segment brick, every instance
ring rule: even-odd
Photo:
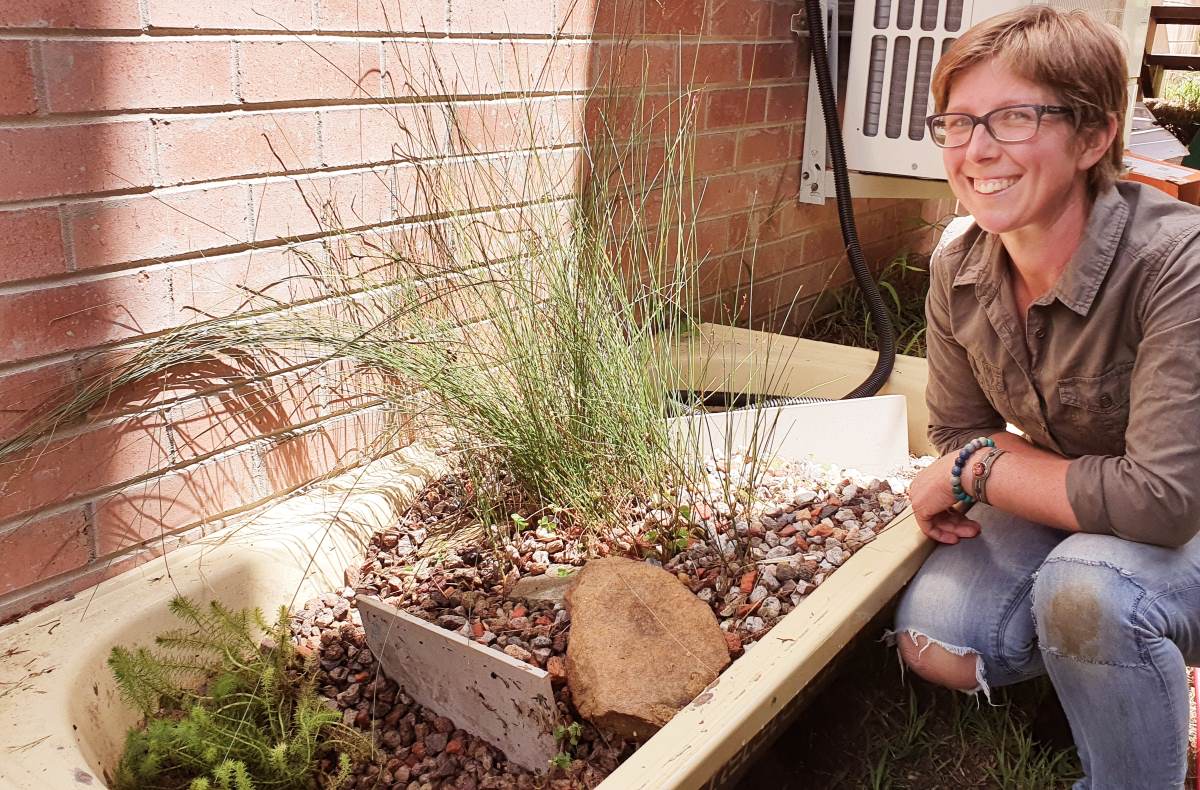
[[[641,7],[642,16],[641,33],[653,35],[698,35],[702,30],[706,3],[689,0],[664,0],[644,3]]]
[[[461,191],[447,197],[453,203],[443,208],[461,209],[476,208],[491,205],[520,203],[555,196],[565,196],[575,192],[579,163],[579,152],[573,148],[549,152],[544,151],[531,155],[518,153],[503,157],[462,163]]]
[[[560,30],[575,35],[595,35],[614,36],[618,38],[632,38],[642,33],[645,19],[644,0],[563,0],[557,7]]]
[[[449,30],[453,33],[473,33],[515,35],[550,35],[555,31],[554,0],[452,0],[449,4]]]
[[[65,206],[67,232],[80,270],[142,260],[161,258],[242,243],[248,240],[249,205],[247,187],[239,185],[116,198]]]
[[[326,283],[322,276],[328,276],[328,269],[318,269],[315,261],[324,262],[324,255],[318,244],[264,249],[230,255],[207,258],[173,267],[172,276],[172,296],[177,320],[186,321],[209,317],[219,317],[309,300],[332,292],[334,286]]]
[[[5,354],[7,361],[19,361],[124,340],[165,329],[170,325],[170,295],[168,274],[162,270],[142,270],[94,281],[0,295],[0,318],[6,331]]]
[[[316,114],[312,112],[273,112],[218,116],[193,119],[158,118],[155,123],[159,176],[165,184],[179,184],[236,176],[278,173],[318,168],[320,161]]]
[[[446,106],[440,102],[432,104],[394,104],[382,107],[369,107],[321,112],[324,164],[331,166],[392,162],[408,158],[425,158],[446,152]]]
[[[802,259],[809,263],[845,255],[845,244],[840,232],[840,226],[835,223],[829,223],[812,227],[803,234]]]
[[[541,99],[516,99],[456,102],[454,106],[455,119],[454,134],[455,151],[459,153],[484,153],[511,150],[523,150],[533,147],[566,145],[580,141],[582,134],[579,115],[579,104],[568,99],[545,98]]]
[[[171,465],[165,420],[160,413],[151,413],[101,427],[79,436],[57,440],[44,447],[37,447],[27,456],[6,458],[0,462],[0,522],[142,477],[146,477]]]
[[[615,97],[594,96],[588,99],[584,112],[584,125],[587,135],[595,142],[606,144],[642,135],[655,137],[668,130],[670,123],[670,97],[662,94],[651,94],[637,97]]]
[[[713,0],[709,3],[705,20],[704,31],[709,36],[740,37],[760,39],[771,35],[774,9],[782,8],[787,10],[789,6],[753,0]]]
[[[68,40],[43,42],[41,46],[47,89],[47,103],[50,110],[57,113],[201,106],[232,104],[236,99],[233,89],[232,49],[228,42],[112,41],[101,42]]]
[[[741,74],[743,79],[763,80],[793,78],[799,74],[801,63],[798,56],[798,47],[796,43],[790,42],[745,44],[741,48]]]
[[[737,159],[737,166],[743,167],[789,160],[791,145],[791,127],[775,127],[773,128],[746,130],[739,135]]]
[[[319,378],[309,370],[296,374],[287,374],[239,386],[198,399],[184,401],[172,407],[170,431],[179,460],[185,462],[230,449],[240,444],[287,430],[323,417],[321,405],[322,393]]]
[[[504,65],[504,88],[507,92],[536,93],[582,91],[590,86],[591,53],[592,45],[557,41],[551,44],[533,41],[514,40],[505,43],[503,47]]]
[[[771,122],[802,122],[806,119],[807,103],[807,84],[784,84],[769,86],[766,106],[766,121]]]
[[[775,278],[756,283],[753,292],[749,297],[745,316],[746,320],[753,320],[757,317],[768,318],[778,310],[784,310],[803,299],[814,297],[828,287],[831,283],[830,272],[826,267],[818,265],[794,268]]]
[[[762,203],[765,198],[758,193],[759,182],[755,174],[736,172],[728,174],[709,177],[696,187],[701,209],[704,214],[710,216],[738,211]]]
[[[393,97],[489,95],[499,93],[505,84],[504,64],[512,58],[501,43],[419,41],[386,41],[383,50],[384,71],[382,83],[384,95]]]
[[[401,392],[405,385],[394,375],[345,359],[336,359],[323,364],[320,369],[321,375],[326,383],[328,402],[325,409],[332,414],[354,409],[358,409],[379,404],[387,393]]]
[[[21,0],[21,2],[6,2],[0,6],[0,28],[31,28],[35,29],[60,28],[106,30],[137,30],[141,28],[138,0],[106,0],[102,2],[81,2],[77,0]]]
[[[696,174],[701,175],[709,175],[729,170],[734,165],[736,153],[737,137],[736,133],[715,133],[695,136],[695,149],[693,166]]]
[[[79,507],[64,513],[17,525],[15,529],[0,535],[0,555],[4,560],[0,565],[0,596],[87,565],[90,556],[89,539],[83,508]]]
[[[767,92],[765,88],[744,87],[709,91],[704,94],[703,127],[710,129],[761,123],[766,111]]]
[[[354,466],[386,450],[390,444],[382,440],[390,435],[388,417],[382,409],[372,409],[330,419],[314,428],[279,442],[262,453],[262,466],[271,492],[281,492],[293,489],[338,469]]]
[[[419,193],[415,166],[392,166],[337,176],[267,183],[253,186],[254,214],[257,239],[289,238],[334,232],[384,223],[425,212],[427,208]]]
[[[0,376],[0,442],[6,441],[22,429],[28,427],[36,415],[45,413],[46,407],[68,399],[75,393],[75,381],[74,364],[70,362],[58,362]]]
[[[368,41],[306,42],[283,40],[279,41],[251,41],[239,43],[240,86],[242,99],[250,103],[326,99],[360,99],[379,96],[379,49],[377,43]]]
[[[218,391],[240,383],[261,378],[265,369],[281,369],[306,363],[308,359],[283,348],[253,353],[244,350],[206,351],[201,359],[185,364],[179,364],[119,387],[103,401],[94,405],[88,412],[88,419],[93,421],[118,416],[143,413],[179,400]],[[127,348],[86,354],[79,362],[80,388],[101,387],[112,381],[113,373],[128,366],[138,349],[138,345]]]
[[[678,82],[676,63],[678,54],[677,47],[670,43],[624,42],[615,44],[597,44],[592,47],[591,71],[593,84],[603,88],[644,87]]]
[[[94,519],[98,556],[103,557],[216,518],[231,511],[248,506],[264,498],[255,482],[256,452],[251,450],[203,463],[106,496],[97,501]]]
[[[701,44],[685,46],[681,54],[681,76],[684,84],[696,87],[739,82],[739,46],[729,44]]]
[[[0,115],[27,115],[36,111],[36,101],[34,89],[34,79],[31,58],[31,44],[26,41],[0,41],[0,74],[4,74],[4,79],[0,83]]]
[[[150,155],[150,130],[147,122],[115,122],[44,127],[17,127],[0,129],[0,161],[5,163],[5,176],[0,181],[0,201],[22,200],[116,190],[150,185],[154,179]]]
[[[404,33],[444,33],[448,28],[447,16],[448,12],[446,0],[318,0],[318,27],[322,30],[388,32],[397,34]]]
[[[0,211],[0,282],[11,282],[32,278],[52,276],[66,272],[66,262],[58,207],[21,210]]]
[[[148,25],[152,28],[217,29],[287,31],[305,31],[313,29],[312,8],[311,0],[198,0],[146,0]]]
[[[703,259],[708,256],[724,254],[728,250],[730,235],[730,223],[725,217],[717,219],[697,222],[694,226],[695,244],[695,251],[698,259]]]

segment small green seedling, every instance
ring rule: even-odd
[[[557,530],[557,523],[553,518],[544,515],[538,519],[538,527],[548,532],[553,533]]]
[[[554,731],[554,737],[558,742],[568,741],[571,746],[577,746],[582,733],[582,725],[578,722],[573,722],[567,726],[557,725]]]
[[[549,762],[552,767],[556,767],[564,771],[568,770],[571,763],[571,759],[570,755],[564,752],[559,752],[551,758]]]
[[[530,525],[528,520],[522,516],[516,513],[511,513],[510,517],[516,528],[518,533],[526,531],[530,529]]]
[[[559,567],[556,572],[559,577],[566,577],[572,573],[572,569],[565,567]]]

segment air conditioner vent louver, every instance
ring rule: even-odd
[[[891,0],[876,0],[874,20],[874,26],[878,29],[882,29],[887,27],[890,19],[891,9]]]
[[[863,131],[867,136],[874,136],[878,134],[879,120],[882,103],[883,87],[883,74],[886,62],[886,54],[887,40],[885,36],[877,35],[872,38],[870,68],[871,78],[868,83],[866,94],[866,104]]]
[[[888,96],[886,136],[893,139],[900,137],[903,118],[904,106],[908,85],[906,80],[909,60],[910,38],[906,36],[900,36],[895,39],[892,61],[891,75]]]
[[[923,0],[922,4],[921,27],[922,31],[931,31],[936,29],[940,2],[937,0]]]
[[[946,12],[944,24],[945,30],[949,32],[958,32],[961,26],[963,15],[963,0],[949,0],[946,6]]]
[[[928,112],[934,48],[934,39],[930,37],[924,37],[919,40],[918,47],[916,69],[913,85],[913,97],[909,118],[908,133],[909,139],[916,141],[924,139],[925,133],[924,121]]]

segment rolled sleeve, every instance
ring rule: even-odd
[[[1193,239],[1181,254],[1169,259],[1153,282],[1140,313],[1145,317],[1130,386],[1130,414],[1125,436],[1125,455],[1118,457],[1089,455],[1077,458],[1069,465],[1066,484],[1069,501],[1083,532],[1113,534],[1134,541],[1172,547],[1183,545],[1200,531],[1200,409],[1196,400],[1200,397],[1200,249]]]
[[[951,327],[950,291],[953,275],[939,251],[932,256],[930,266],[931,285],[926,300],[926,340],[928,371],[926,398],[929,415],[928,435],[931,442],[943,454],[960,448],[973,438],[1005,429],[1005,421],[994,408],[977,382],[963,346],[955,339]]]

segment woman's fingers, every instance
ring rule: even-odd
[[[924,533],[932,539],[942,543],[953,544],[959,540],[976,537],[980,531],[980,525],[957,511],[952,509],[935,514],[927,519],[917,518],[918,524]]]
[[[918,518],[918,524],[924,533],[930,538],[938,542],[952,544],[958,542],[958,536],[952,532],[945,531],[935,524],[933,520]]]

